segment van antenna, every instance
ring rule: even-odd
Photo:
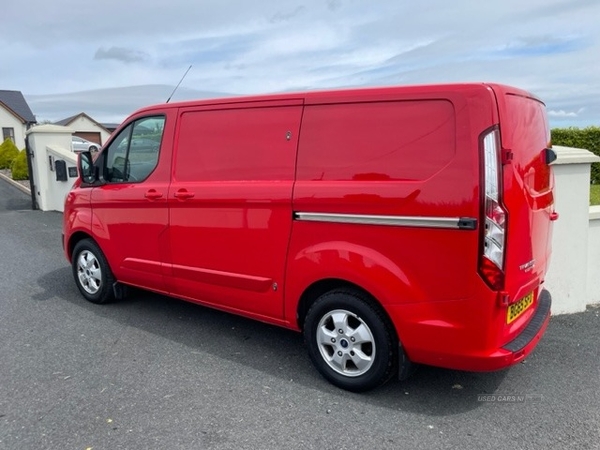
[[[170,100],[174,94],[177,89],[180,85],[187,74],[192,67],[192,65],[190,65],[173,91],[167,100],[166,103],[169,103]]]

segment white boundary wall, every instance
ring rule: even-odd
[[[552,314],[559,314],[585,311],[586,305],[598,302],[600,275],[600,225],[598,219],[591,220],[591,209],[589,205],[589,190],[591,163],[600,161],[600,159],[588,150],[554,146],[558,158],[553,164],[555,179],[555,209],[559,214],[559,218],[554,224],[551,263],[546,279],[546,287],[553,297]]]
[[[600,303],[600,206],[594,206],[590,208],[588,244],[587,291],[588,295],[587,302],[589,304],[594,303]]]
[[[63,212],[64,208],[64,200],[77,177],[76,174],[69,176],[69,169],[76,168],[76,161],[77,155],[71,151],[71,138],[73,130],[69,128],[55,125],[40,125],[30,129],[27,133],[32,154],[33,178],[36,190],[35,194],[38,207],[44,211],[54,210]],[[58,159],[65,161],[67,169],[67,181],[57,181],[55,163]]]

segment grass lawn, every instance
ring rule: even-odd
[[[590,188],[591,188],[590,193],[590,205],[600,205],[600,184],[595,184],[597,185],[591,185]]]

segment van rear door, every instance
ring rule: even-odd
[[[524,310],[536,300],[537,288],[543,281],[548,268],[549,258],[551,252],[552,220],[556,218],[554,211],[553,186],[553,175],[547,159],[547,149],[550,145],[550,133],[544,104],[527,92],[508,87],[494,85],[493,89],[497,98],[500,122],[501,156],[503,167],[502,185],[503,195],[503,202],[507,212],[505,276],[505,289],[510,303],[524,299]],[[519,312],[518,316],[522,316],[524,322],[529,315]],[[514,319],[507,317],[508,324]]]

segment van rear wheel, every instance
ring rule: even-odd
[[[115,279],[102,252],[96,243],[90,239],[83,239],[76,244],[73,251],[72,260],[72,268],[74,279],[79,290],[86,300],[98,304],[106,303],[114,299],[113,286]]]
[[[381,385],[390,379],[397,370],[398,344],[392,325],[383,312],[360,292],[345,290],[334,290],[319,297],[308,311],[305,322],[304,334],[311,360],[319,372],[331,383],[343,389],[358,392],[369,390]]]

